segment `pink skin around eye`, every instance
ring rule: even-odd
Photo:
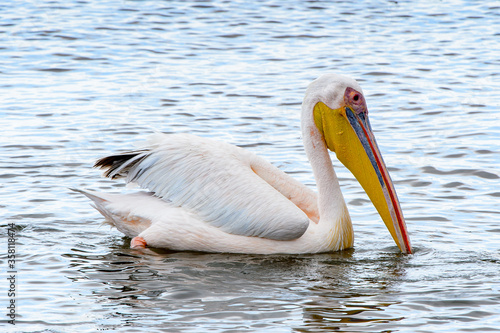
[[[365,100],[363,95],[359,92],[352,88],[348,87],[345,91],[344,96],[344,101],[347,106],[351,107],[356,114],[364,113],[367,114],[368,112]]]

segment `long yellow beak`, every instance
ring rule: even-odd
[[[332,109],[321,102],[317,103],[314,109],[314,117],[316,125],[324,137],[327,147],[336,153],[337,157],[353,174],[359,182],[371,200],[399,248],[403,253],[408,254],[412,253],[410,242],[401,208],[395,190],[372,131],[368,118],[368,112],[363,95],[352,88],[346,88],[344,95],[344,104],[338,109]]]

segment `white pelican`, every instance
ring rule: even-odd
[[[77,190],[92,199],[96,208],[110,224],[131,238],[131,248],[143,248],[147,246],[177,250],[213,252],[269,254],[274,253],[315,253],[342,250],[353,246],[354,235],[350,217],[328,151],[334,151],[337,157],[354,175],[367,193],[403,254],[412,252],[402,212],[391,180],[377,145],[369,123],[367,107],[359,84],[351,78],[334,74],[326,74],[312,82],[307,89],[302,106],[302,133],[304,144],[317,184],[318,194],[256,155],[241,148],[211,139],[187,134],[154,134],[143,149],[106,157],[97,161],[95,166],[105,169],[105,176],[112,178],[125,177],[127,183],[132,182],[149,191],[130,194],[108,194]]]

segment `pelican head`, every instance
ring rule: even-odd
[[[308,136],[319,138],[317,144],[323,145],[331,151],[335,152],[337,157],[352,173],[361,185],[371,200],[399,248],[404,254],[412,252],[404,218],[393,184],[377,144],[368,119],[368,111],[361,87],[354,79],[336,74],[326,74],[311,83],[307,90],[303,105],[303,120],[305,117],[305,124],[302,131],[307,131]]]

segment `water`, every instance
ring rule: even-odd
[[[310,2],[298,1],[221,2],[157,1],[25,1],[0,5],[1,160],[0,167],[2,242],[0,305],[3,331],[36,332],[209,332],[500,332],[500,227],[499,190],[500,132],[499,55],[500,7],[496,1],[419,1]],[[68,187],[123,191],[122,183],[100,178],[100,172],[91,168],[94,160],[115,151],[126,150],[156,129],[166,132],[187,132],[219,139],[251,149],[313,188],[314,180],[302,147],[299,129],[299,109],[306,85],[324,72],[339,72],[355,77],[363,86],[377,139],[395,182],[416,254],[401,256],[364,192],[346,169],[334,161],[355,227],[355,248],[344,252],[318,255],[270,256],[182,253],[151,249],[140,251],[129,249],[129,241],[117,231],[101,225],[102,219],[83,197],[69,191]],[[7,224],[16,224],[16,297],[8,297]],[[16,326],[6,323],[9,300],[16,300]]]

